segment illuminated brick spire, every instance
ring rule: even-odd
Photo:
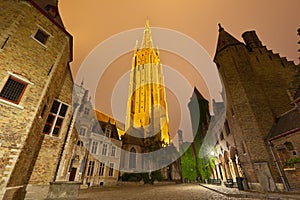
[[[131,127],[136,128],[143,128],[144,132],[144,138],[148,138],[153,137],[156,141],[158,140],[167,144],[170,142],[169,136],[168,113],[164,83],[164,79],[162,71],[162,65],[160,64],[159,51],[153,49],[153,46],[149,21],[147,20],[145,26],[143,40],[141,45],[141,49],[138,49],[138,43],[136,44],[132,61],[132,67],[130,77],[129,93],[128,100],[126,124],[126,131]]]
[[[153,48],[152,38],[151,36],[151,32],[149,24],[149,20],[147,18],[144,30],[144,33],[141,47],[142,49],[145,48]]]

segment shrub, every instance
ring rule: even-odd
[[[294,166],[295,163],[299,163],[300,162],[300,158],[298,157],[293,157],[291,158],[285,163],[289,166]]]

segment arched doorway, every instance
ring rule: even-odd
[[[220,162],[219,167],[221,178],[223,180],[227,178],[226,176],[225,163],[223,156],[220,154],[219,157],[219,164]]]
[[[231,161],[230,156],[228,152],[229,151],[225,151],[224,153],[224,157],[225,163],[226,173],[227,179],[232,179],[234,177],[232,171]]]

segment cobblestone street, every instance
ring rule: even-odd
[[[79,199],[87,199],[116,200],[140,200],[144,199],[151,200],[167,199],[178,200],[189,200],[210,199],[208,200],[214,199],[218,200],[223,199],[242,199],[240,198],[228,197],[226,196],[205,188],[199,185],[195,184],[172,184],[170,185],[150,185],[118,187],[100,188],[89,189],[80,191]],[[242,198],[245,199],[255,199],[253,198]]]

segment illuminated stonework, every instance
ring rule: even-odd
[[[141,45],[141,49],[138,49],[138,42],[136,44],[132,61],[132,67],[130,77],[130,81],[128,101],[126,124],[126,131],[131,127],[136,128],[144,128],[144,138],[149,138],[153,136],[161,141],[166,145],[170,142],[169,136],[168,113],[164,83],[164,79],[162,71],[162,66],[160,62],[159,53],[158,49],[154,50],[151,35],[151,31],[149,25],[148,19],[145,26],[143,40]]]

